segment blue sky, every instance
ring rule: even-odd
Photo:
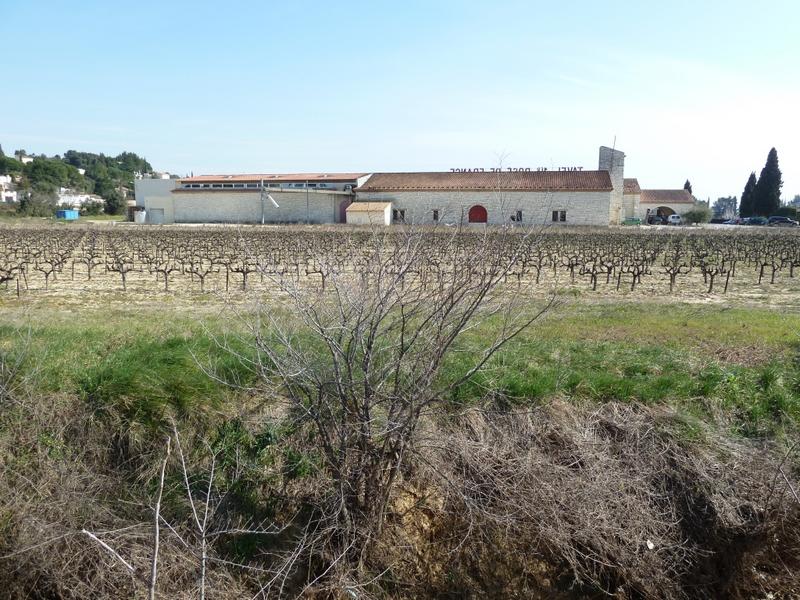
[[[740,194],[750,170],[760,171],[772,146],[778,147],[786,199],[800,193],[800,2],[777,0],[765,4],[743,1],[475,2],[239,2],[48,2],[0,0],[3,47],[0,142],[7,154],[17,148],[50,155],[74,149],[115,154],[126,149],[147,157],[156,168],[177,173],[438,170],[460,167],[597,166],[597,147],[614,143],[627,154],[625,175],[638,177],[643,188],[681,187],[688,176],[700,198]]]

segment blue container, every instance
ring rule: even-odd
[[[77,220],[79,217],[79,210],[66,209],[68,210],[58,210],[56,213],[56,218],[66,220]]]

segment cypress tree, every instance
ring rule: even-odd
[[[772,216],[780,207],[780,196],[783,183],[782,176],[778,163],[778,157],[776,149],[772,148],[769,153],[765,166],[762,170],[755,189],[753,204],[753,214],[763,216]]]
[[[754,215],[754,196],[757,183],[755,172],[751,172],[750,176],[743,191],[740,203],[739,212],[740,217],[749,217]]]
[[[682,188],[690,193],[688,194],[693,194],[692,187],[692,186],[689,180],[687,179],[684,185],[684,188]]]

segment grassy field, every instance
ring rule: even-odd
[[[31,225],[60,224],[64,225],[85,224],[88,222],[109,223],[126,220],[126,215],[112,215],[102,214],[90,216],[81,216],[78,221],[59,221],[52,217],[34,217],[22,215],[16,212],[14,206],[5,205],[7,206],[0,206],[0,224],[7,225]]]
[[[519,406],[544,402],[554,397],[599,402],[614,400],[672,404],[691,414],[709,416],[726,412],[732,427],[747,435],[769,435],[800,423],[800,315],[765,308],[759,309],[711,305],[572,301],[557,308],[515,340],[489,364],[476,380],[452,393],[454,403],[472,403],[490,396],[500,405]],[[96,404],[117,403],[131,419],[154,422],[169,409],[196,418],[236,393],[208,377],[201,367],[210,364],[237,381],[248,381],[248,370],[214,341],[225,333],[247,353],[249,341],[242,323],[211,312],[199,320],[193,315],[170,308],[130,311],[119,305],[99,312],[92,310],[60,312],[40,305],[37,309],[7,312],[0,320],[0,343],[8,353],[25,353],[25,363],[35,379],[36,389],[48,393],[77,393]],[[473,357],[492,324],[488,323],[465,339],[462,349],[449,364],[444,377],[455,377]]]

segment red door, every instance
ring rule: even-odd
[[[347,223],[346,215],[346,211],[347,207],[351,204],[351,200],[346,200],[340,203],[339,210],[339,218],[338,223]]]
[[[483,206],[479,205],[474,205],[469,209],[468,216],[468,223],[487,223],[488,217],[487,210]]]

